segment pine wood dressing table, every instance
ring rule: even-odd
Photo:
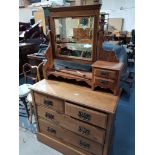
[[[119,76],[123,66],[123,64],[118,62],[117,58],[114,52],[112,51],[105,52],[102,47],[103,39],[104,34],[102,30],[99,30],[99,24],[100,4],[94,5],[75,6],[67,7],[49,8],[49,45],[45,53],[45,59],[43,69],[45,79],[33,85],[32,89],[33,102],[35,109],[35,113],[38,131],[37,136],[38,140],[61,152],[65,155],[109,155],[111,141],[112,137],[115,114],[119,97]],[[51,76],[60,77],[64,79],[80,81],[87,83],[90,87],[86,87],[61,81],[49,80]],[[72,62],[73,66],[66,65],[64,68],[56,67],[55,60],[67,61]],[[96,91],[92,91],[98,86],[105,88],[110,88],[113,92],[113,94]],[[71,68],[74,66],[78,67],[79,64],[88,65],[92,68],[88,72],[80,68]]]
[[[61,152],[65,155],[108,155],[110,150],[110,146],[112,137],[115,114],[119,97],[108,93],[94,91],[89,88],[69,83],[52,80],[47,80],[45,79],[35,84],[31,87],[31,91],[33,102],[35,109],[35,117],[36,119],[38,132],[37,135],[38,140],[47,145]]]

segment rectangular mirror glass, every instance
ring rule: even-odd
[[[93,48],[93,39],[94,21],[94,17],[67,17],[65,18],[55,18],[54,20],[55,24],[56,38],[56,54],[57,56],[68,57],[72,58],[88,60],[92,60]]]

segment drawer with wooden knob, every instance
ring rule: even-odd
[[[60,139],[65,142],[77,147],[82,148],[82,149],[87,151],[96,155],[102,155],[103,145],[100,144],[85,138],[74,133],[59,126],[48,122],[49,121],[42,120],[44,119],[39,119],[39,122],[40,132],[44,134],[50,136],[48,137],[53,137],[53,136]]]
[[[101,77],[115,80],[117,77],[117,73],[118,72],[104,69],[96,69],[95,67],[94,72],[95,76],[97,76]]]
[[[101,144],[103,144],[105,139],[105,130],[88,124],[75,119],[62,114],[57,113],[57,112],[47,108],[43,107],[39,107],[38,110],[38,115],[39,117],[47,120],[52,123],[60,125],[60,126],[78,134],[91,140],[93,140]]]
[[[95,86],[99,86],[103,88],[108,88],[113,89],[115,85],[115,81],[113,80],[103,78],[95,77],[94,82],[95,80]]]
[[[105,113],[101,113],[96,111],[91,110],[87,108],[82,107],[77,105],[74,105],[70,103],[65,102],[65,114],[66,114],[72,117],[83,121],[94,125],[102,128],[106,128],[107,124],[107,115]]]
[[[63,113],[64,113],[64,101],[60,99],[54,97],[41,94],[37,93],[34,93],[35,99],[35,101],[38,106],[43,105],[41,106],[45,106],[58,112]]]

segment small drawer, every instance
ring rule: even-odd
[[[54,97],[41,94],[37,93],[34,93],[35,98],[35,102],[38,106],[42,105],[52,109],[58,112],[63,113],[64,113],[64,101],[60,99]]]
[[[99,144],[95,142],[82,137],[83,136],[80,136],[76,134],[61,127],[52,123],[47,122],[46,120],[40,119],[39,118],[39,122],[40,132],[50,137],[55,137],[62,140],[63,141],[74,146],[81,148],[84,150],[85,150],[96,155],[102,155],[103,145]]]
[[[94,141],[99,142],[97,143],[103,144],[105,139],[105,130],[88,124],[78,120],[72,118],[63,114],[60,114],[50,109],[43,107],[37,107],[37,110],[39,118],[41,118],[45,119],[51,123],[57,124],[64,128],[65,128],[82,136]]]
[[[117,77],[117,72],[115,71],[106,70],[102,69],[94,69],[94,73],[96,77],[97,76],[110,79],[116,79]]]
[[[115,86],[115,81],[113,80],[107,79],[96,77],[95,76],[94,82],[95,80],[94,84],[95,82],[95,86],[99,86],[103,88],[108,88],[113,89]]]
[[[37,116],[38,114],[39,118],[43,118],[51,122],[58,124],[60,123],[59,120],[61,120],[61,114],[58,114],[57,112],[46,107],[37,106],[36,109],[37,107]]]
[[[72,117],[76,118],[85,122],[90,123],[97,126],[102,128],[106,128],[107,124],[107,115],[104,113],[102,113],[95,111],[82,107],[75,105],[74,105],[70,103],[65,102],[65,114],[66,114]]]

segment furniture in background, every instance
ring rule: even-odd
[[[30,114],[29,113],[28,104],[27,97],[30,92],[30,89],[29,89],[31,85],[32,84],[24,84],[20,86],[19,87],[19,101],[23,102],[22,103],[22,105],[20,102],[19,107],[19,108],[23,110],[26,110],[26,113],[22,112],[19,113],[19,115],[23,117],[27,117],[29,119]],[[24,109],[23,107],[24,104]]]
[[[35,109],[35,115],[37,124],[37,128],[38,132],[37,135],[37,139],[47,145],[61,152],[66,155],[104,155],[108,155],[110,152],[110,146],[114,131],[114,126],[115,114],[117,107],[117,103],[119,99],[119,96],[115,96],[111,94],[101,92],[93,91],[89,88],[69,83],[51,80],[45,80],[45,79],[35,84],[31,87],[31,91],[33,102]]]
[[[95,3],[97,3],[95,4],[99,3],[99,0],[65,0],[66,3],[70,3],[70,6],[74,6],[83,5],[91,5]]]
[[[43,63],[45,62],[41,62],[38,66],[34,66],[30,64],[27,63],[23,65],[23,70],[25,82],[26,84],[28,81],[28,79],[30,79],[34,82],[32,83],[35,83],[43,79]]]
[[[39,25],[40,22],[38,22],[32,25],[24,31],[22,32],[24,32],[21,38],[21,34],[20,36],[19,51],[19,72],[21,75],[22,71],[22,66],[26,63],[28,63],[28,59],[27,55],[32,54],[38,52],[38,51],[40,48],[40,44],[44,44],[48,43],[48,38],[44,34],[41,27]]]
[[[118,31],[122,31],[124,20],[123,18],[109,18],[108,23],[109,26],[108,29],[109,27],[108,31],[113,32],[111,31],[117,30]]]
[[[109,13],[101,12],[100,15],[100,25],[104,32],[105,33],[109,32],[108,31],[109,19]]]
[[[23,65],[26,63],[28,63],[28,60],[27,55],[30,54],[34,53],[38,51],[39,47],[37,44],[31,43],[19,43],[19,73],[21,74],[23,70],[21,69],[23,69]]]
[[[26,84],[29,78],[30,79],[31,79],[33,83],[36,83],[38,80],[37,72],[38,68],[37,66],[33,66],[27,63],[26,62],[23,66],[23,71],[25,82]]]
[[[113,59],[124,64],[123,67],[120,78],[120,86],[124,92],[128,95],[130,94],[130,89],[132,86],[134,82],[134,73],[129,70],[128,69],[128,54],[127,50],[124,46],[116,44],[114,44],[108,41],[105,41],[102,46],[103,46],[104,51],[101,56],[101,57],[105,59],[103,60],[108,60],[108,61]],[[115,53],[115,57],[112,58],[111,56],[111,53]],[[110,56],[111,58],[109,58]]]
[[[31,54],[27,55],[29,64],[38,66],[42,61],[43,63],[43,61],[45,58],[45,52],[48,46],[49,45],[44,44],[40,44],[39,49],[36,53]]]
[[[129,66],[133,66],[135,62],[135,31],[133,28],[131,35],[132,33],[132,39],[131,37],[130,43],[127,44],[127,48],[128,50],[127,55],[128,53],[128,64]]]
[[[25,82],[26,83],[20,86],[19,87],[19,98],[22,103],[22,104],[20,103],[19,105],[22,110],[26,110],[26,114],[22,113],[20,113],[20,116],[28,117],[28,118],[31,124],[32,122],[33,106],[32,97],[30,93],[30,89],[28,89],[32,86],[31,84],[27,84],[28,80],[28,78],[31,78],[34,83],[35,83],[43,79],[43,62],[42,62],[37,66],[33,66],[27,63],[23,65],[23,70]],[[24,104],[24,109],[23,107]]]

